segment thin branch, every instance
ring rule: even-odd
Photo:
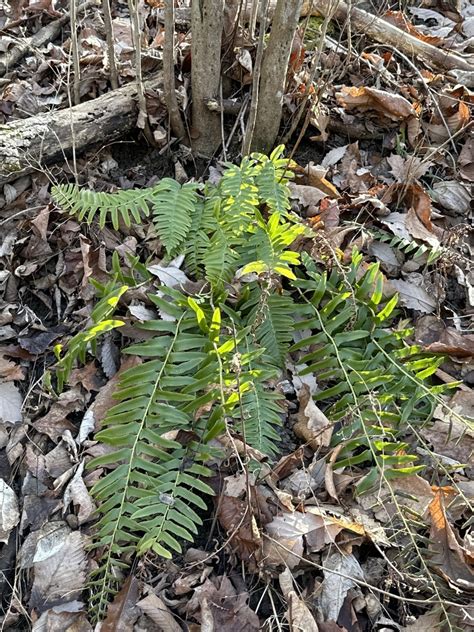
[[[77,0],[71,0],[70,7],[71,31],[71,51],[73,62],[74,73],[73,82],[73,87],[74,105],[78,105],[80,102],[80,84],[81,76],[78,45],[78,35],[77,30],[78,26],[77,21],[77,8],[76,4]]]
[[[258,104],[258,96],[260,79],[264,48],[264,39],[267,27],[267,20],[268,0],[262,0],[261,11],[262,9],[262,16],[260,24],[260,30],[255,63],[253,71],[252,97],[248,122],[242,148],[242,156],[249,154],[254,132],[257,114]],[[258,6],[258,0],[255,0],[254,6]]]
[[[180,112],[175,89],[174,55],[175,39],[175,21],[174,0],[165,0],[164,14],[165,24],[165,36],[163,52],[164,84],[165,96],[170,124],[174,135],[179,139],[185,139],[187,135]]]
[[[109,0],[102,0],[102,7],[104,22],[106,37],[109,67],[110,79],[112,89],[117,89],[119,84],[117,70],[115,59],[113,28],[110,4]]]
[[[139,113],[137,126],[143,130],[144,134],[150,145],[154,146],[155,144],[152,132],[149,123],[147,114],[146,101],[144,90],[141,57],[141,31],[139,21],[139,16],[138,7],[135,0],[128,0],[128,4],[132,27],[132,31],[133,43],[135,51],[135,62],[136,82],[138,99]]]

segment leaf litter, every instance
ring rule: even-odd
[[[285,374],[290,384],[280,460],[273,468],[241,438],[234,441],[241,454],[251,454],[261,466],[255,476],[236,475],[236,457],[228,443],[222,443],[230,457],[215,468],[216,505],[203,541],[169,563],[157,558],[140,560],[111,605],[101,629],[152,630],[257,630],[277,619],[297,631],[431,630],[450,622],[467,631],[473,620],[465,594],[473,594],[471,504],[474,500],[472,477],[473,436],[458,417],[473,418],[474,351],[471,332],[474,297],[470,232],[474,145],[470,132],[472,97],[468,86],[421,65],[417,72],[395,52],[381,46],[364,52],[324,89],[325,108],[310,119],[318,133],[295,154],[297,179],[291,184],[293,208],[320,232],[321,250],[314,258],[326,262],[324,247],[337,252],[346,262],[354,245],[380,264],[390,292],[398,292],[407,317],[419,330],[422,318],[436,318],[442,327],[424,328],[423,349],[444,355],[440,380],[459,380],[463,387],[433,411],[433,421],[421,430],[420,451],[428,466],[427,474],[378,481],[374,492],[358,496],[353,491],[369,472],[356,465],[333,470],[331,439],[333,428],[312,398],[318,386],[314,376],[298,376],[301,366],[287,366]],[[70,389],[59,395],[39,385],[54,363],[53,346],[78,332],[91,313],[94,294],[87,280],[105,281],[112,253],[118,252],[123,273],[130,272],[127,256],[139,253],[150,258],[148,271],[164,285],[193,287],[179,260],[164,264],[157,237],[136,226],[95,234],[73,219],[65,219],[50,202],[50,181],[71,171],[65,164],[5,184],[0,194],[0,437],[2,453],[0,542],[3,567],[17,570],[0,583],[5,608],[1,629],[32,629],[36,631],[91,630],[84,598],[87,577],[96,560],[88,545],[96,508],[88,492],[98,473],[86,472],[87,461],[105,450],[93,437],[111,403],[117,377],[136,361],[133,357],[116,364],[113,352],[124,344],[119,334],[112,334],[98,359],[75,371]],[[59,37],[23,61],[1,86],[0,117],[6,123],[68,105],[64,79],[68,72],[70,41]],[[77,158],[83,179],[107,189],[145,186],[174,171],[174,159],[186,176],[194,167],[180,148],[168,165],[159,154],[134,147],[130,153],[107,147]],[[458,48],[472,55],[472,15],[467,2],[453,3],[429,2],[386,17],[409,33],[440,48]],[[98,11],[88,10],[84,16],[79,36],[82,99],[93,98],[107,91],[107,48]],[[3,54],[26,32],[30,35],[63,13],[51,3],[11,3],[1,17]],[[114,4],[113,34],[120,81],[125,84],[135,79],[131,19],[123,2]],[[157,19],[160,2],[138,5],[144,29],[143,69],[149,73],[158,67],[162,50],[162,25]],[[154,310],[143,291],[124,306],[124,319],[146,320]],[[321,54],[321,71],[344,66],[345,55],[328,40]],[[158,136],[166,138],[166,113],[157,97],[148,97]],[[235,51],[246,86],[254,67],[252,46]],[[434,608],[424,602],[423,581],[434,581],[447,606]],[[405,535],[407,524],[436,580],[415,571],[420,563]],[[180,58],[185,58],[190,44],[182,33],[177,40]],[[11,587],[21,577],[21,599]],[[295,86],[304,69],[295,67]],[[151,281],[146,289],[161,292]]]

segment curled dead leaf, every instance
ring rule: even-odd
[[[446,499],[444,490],[439,489],[428,508],[431,524],[429,547],[431,551],[430,561],[436,572],[442,576],[449,584],[467,592],[474,592],[474,573],[472,568],[467,564],[464,551],[458,541],[455,533],[447,518],[445,508]]]
[[[299,403],[300,403],[297,422],[293,428],[294,433],[299,437],[303,439],[315,450],[321,447],[328,447],[331,440],[333,430],[333,426],[324,413],[318,408],[313,399],[306,383],[300,390],[298,394]]]
[[[374,111],[393,121],[398,121],[407,119],[410,117],[416,117],[416,112],[414,108],[411,104],[405,97],[374,88],[364,86],[360,87],[350,87],[344,86],[336,95],[337,102],[348,110],[357,109],[363,111]]]

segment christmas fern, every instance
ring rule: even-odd
[[[92,490],[100,512],[94,543],[99,558],[91,579],[91,605],[97,619],[103,619],[109,601],[118,590],[130,556],[150,552],[168,558],[196,537],[213,491],[205,479],[212,475],[209,463],[216,454],[213,440],[224,432],[242,437],[244,442],[271,458],[278,455],[283,411],[282,397],[274,386],[287,366],[298,366],[300,375],[313,374],[319,387],[313,398],[334,425],[333,446],[339,449],[335,468],[369,466],[369,473],[357,486],[360,494],[370,488],[381,471],[386,478],[413,473],[420,468],[406,441],[407,427],[428,423],[443,387],[433,387],[426,382],[441,362],[409,343],[410,330],[393,324],[398,298],[384,298],[383,277],[376,264],[366,265],[356,252],[349,267],[337,261],[330,273],[320,270],[305,251],[311,251],[312,232],[289,208],[289,166],[279,147],[268,157],[253,153],[238,165],[227,165],[219,182],[202,186],[165,179],[150,189],[97,194],[68,184],[55,187],[52,195],[64,210],[91,223],[97,217],[101,227],[110,221],[115,228],[150,217],[168,258],[184,254],[186,272],[202,283],[199,295],[192,297],[163,286],[153,290],[153,278],[138,258],[129,258],[130,272],[123,273],[117,254],[112,259],[114,278],[92,316],[92,326],[72,339],[67,352],[58,362],[57,379],[62,387],[75,361],[81,359],[100,333],[120,322],[110,319],[128,285],[146,284],[162,318],[134,325],[147,331],[147,339],[124,350],[137,358],[137,364],[123,373],[115,396],[117,403],[110,408],[96,439],[109,447],[105,455],[93,459],[87,467],[103,472]]]

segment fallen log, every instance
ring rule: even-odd
[[[473,67],[472,60],[467,59],[453,52],[439,48],[421,40],[389,23],[385,20],[356,7],[350,8],[345,2],[339,1],[333,17],[341,22],[350,20],[353,35],[359,32],[371,39],[383,44],[387,44],[396,48],[415,61],[420,60],[440,70],[449,71],[455,70],[472,71]],[[317,0],[313,3],[309,0],[305,0],[302,14],[320,15],[324,17],[333,13],[334,0]]]
[[[111,91],[95,99],[67,109],[40,114],[4,125],[0,125],[0,185],[13,181],[36,170],[42,170],[45,165],[70,157],[74,150],[78,153],[97,143],[108,143],[121,137],[136,126],[138,113],[136,84],[134,83],[119,89]],[[145,82],[145,89],[162,85],[162,73],[157,73]]]

